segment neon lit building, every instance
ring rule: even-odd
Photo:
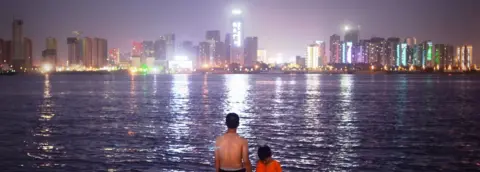
[[[307,56],[305,59],[305,66],[308,68],[318,68],[319,66],[319,61],[320,49],[320,45],[318,44],[312,44],[307,47]]]
[[[238,9],[234,9],[233,11],[232,9],[232,18],[231,22],[232,32],[232,44],[230,54],[230,62],[233,63],[237,63],[241,65],[245,64],[244,63],[244,56],[243,52],[244,50],[243,46],[244,36],[244,24],[242,15],[242,11]]]
[[[407,66],[407,45],[406,43],[402,43],[402,44],[397,45],[397,57],[398,57],[396,61],[396,66],[405,66],[403,67]]]
[[[393,66],[398,66],[397,64],[397,60],[399,56],[397,55],[400,53],[397,53],[397,48],[400,43],[400,38],[392,37],[391,37],[387,39],[386,51],[387,59],[385,64],[384,62],[384,65]]]
[[[352,62],[352,57],[353,51],[352,53],[353,43],[351,42],[344,42],[342,45],[342,63],[347,64],[351,64]]]
[[[319,58],[318,62],[319,64],[317,65],[322,66],[327,65],[329,63],[328,58],[326,55],[326,46],[324,41],[318,41],[314,42],[318,45],[319,45]]]
[[[109,54],[108,63],[114,65],[119,64],[120,62],[120,52],[119,48],[113,48],[109,50]]]
[[[434,64],[432,59],[433,45],[432,41],[426,41],[421,44],[423,53],[422,54],[422,67],[430,68],[434,67]]]
[[[464,45],[460,46],[457,46],[456,49],[456,55],[455,60],[459,66],[461,70],[467,71],[465,70],[470,70],[473,65],[472,59],[473,55],[473,49],[472,45]]]
[[[341,45],[340,36],[335,34],[331,36],[330,37],[330,56],[331,54],[329,62],[332,64],[341,63],[341,49],[342,51]]]

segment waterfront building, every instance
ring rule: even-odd
[[[164,36],[166,47],[166,59],[169,60],[174,60],[175,54],[175,45],[176,47],[175,38],[175,34],[167,34]]]
[[[22,53],[24,56],[24,63],[23,70],[26,71],[33,70],[33,44],[31,39],[25,37],[23,43],[24,41],[23,48],[23,53]]]
[[[24,49],[25,47],[24,42],[25,40],[23,36],[23,24],[24,24],[22,20],[13,20],[12,25],[12,56],[11,61],[14,69],[18,71],[24,71],[20,69],[22,68],[23,69],[24,68],[26,64],[26,60],[24,54]]]
[[[321,49],[319,44],[315,43],[314,44],[310,44],[307,48],[307,55],[305,59],[305,65],[306,67],[311,69],[318,68],[319,66],[320,53]]]
[[[345,30],[344,40],[346,43],[351,42],[353,43],[351,44],[358,43],[359,39],[360,30],[357,28],[351,28],[347,26],[346,25]]]
[[[207,31],[206,34],[206,40],[209,41],[211,40],[215,42],[220,42],[220,31],[218,30],[210,30],[212,31]]]
[[[196,67],[199,68],[206,68],[210,67],[210,43],[206,42],[200,42],[198,47],[197,58],[197,63]]]
[[[456,47],[456,53],[455,60],[461,70],[466,71],[471,69],[473,65],[472,56],[473,58],[473,49],[472,45],[462,45]]]
[[[266,63],[268,62],[267,51],[264,49],[261,49],[257,50],[257,61],[261,62]]]
[[[79,60],[77,58],[77,41],[78,41],[76,37],[69,37],[68,39],[67,37],[68,53],[67,66],[71,66],[75,65],[79,63]]]
[[[391,37],[387,39],[386,46],[386,52],[385,52],[387,56],[386,63],[382,64],[392,67],[390,66],[398,66],[397,63],[398,55],[400,54],[396,51],[398,50],[397,48],[399,44],[400,46],[400,38],[392,37]]]
[[[341,63],[341,45],[340,36],[335,34],[331,36],[330,37],[330,48],[329,46],[330,52],[330,58],[329,62],[332,64],[336,64]]]
[[[305,67],[306,59],[305,58],[300,56],[296,56],[296,63],[299,67],[304,68]]]
[[[231,22],[230,27],[231,25],[232,36],[231,43],[232,45],[230,51],[230,62],[233,63],[237,63],[243,66],[244,62],[244,42],[243,44],[244,38],[244,24],[242,15],[242,11],[238,9],[233,9],[232,12]]]
[[[162,38],[156,40],[154,43],[154,56],[156,61],[166,61],[167,59],[166,48],[167,50],[166,41],[164,37],[160,37]]]
[[[422,54],[422,67],[425,68],[432,68],[434,67],[433,56],[432,58],[433,52],[433,45],[432,41],[425,41],[421,44],[423,53]]]
[[[109,50],[109,54],[108,63],[110,65],[118,65],[120,62],[120,52],[119,48],[113,48]]]
[[[258,38],[256,37],[247,37],[245,40],[245,56],[244,54],[245,59],[244,62],[244,66],[249,67],[253,67],[257,61],[258,57],[257,58],[258,44]]]
[[[227,33],[225,37],[224,47],[225,49],[224,54],[225,60],[226,62],[224,63],[229,64],[230,64],[231,55],[232,41],[232,34],[228,33]]]

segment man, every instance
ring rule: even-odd
[[[217,137],[216,141],[215,158],[215,167],[217,172],[252,172],[251,165],[248,156],[248,143],[246,139],[241,137],[237,134],[237,128],[239,125],[239,116],[234,113],[229,113],[226,117],[226,124],[228,128],[227,132],[224,135]]]

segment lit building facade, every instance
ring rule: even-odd
[[[320,67],[319,66],[320,49],[320,45],[318,44],[312,44],[307,47],[307,56],[305,59],[305,67],[308,68],[312,69]]]
[[[330,37],[330,58],[329,63],[334,64],[342,63],[341,62],[341,45],[340,36],[335,34],[331,36]]]
[[[422,54],[422,67],[427,68],[432,68],[434,67],[433,54],[433,45],[432,41],[425,41],[421,44],[423,53]]]
[[[473,64],[472,58],[473,56],[473,49],[472,45],[462,45],[456,47],[456,52],[455,61],[460,69],[464,71],[470,70],[472,68]]]
[[[388,57],[386,49],[387,42],[386,41],[384,38],[374,37],[372,38],[371,38],[368,45],[367,46],[368,50],[369,62],[371,64],[378,64],[376,65],[384,64],[388,63]]]
[[[391,37],[387,39],[386,46],[386,52],[387,58],[386,63],[382,64],[392,67],[393,66],[398,66],[397,63],[399,53],[397,52],[398,50],[397,48],[400,44],[400,38],[392,37]]]
[[[108,64],[113,65],[118,65],[120,62],[120,52],[119,48],[113,48],[109,50],[109,53]]]
[[[326,55],[326,45],[324,41],[316,41],[316,44],[320,45],[319,46],[319,58],[318,62],[319,64],[317,65],[321,66],[324,66],[329,64],[329,61],[327,56]]]
[[[408,65],[407,62],[407,45],[406,43],[402,43],[398,45],[397,46],[397,57],[396,64],[397,62],[396,66],[401,66],[406,67]]]
[[[162,36],[161,38],[156,40],[154,43],[154,54],[155,60],[160,61],[165,61],[167,60],[166,47],[166,41]]]
[[[33,44],[31,39],[25,37],[24,39],[23,52],[24,58],[25,63],[23,68],[28,68],[23,71],[33,70]]]
[[[257,58],[258,44],[258,38],[256,37],[247,37],[245,40],[245,56],[244,54],[245,59],[244,62],[244,66],[249,67],[253,67],[257,61],[258,57]]]
[[[257,61],[261,62],[266,63],[268,62],[267,51],[264,49],[261,49],[257,50]]]
[[[353,48],[353,42],[343,42],[342,45],[342,63],[345,64],[352,64]]]
[[[210,66],[210,43],[206,42],[200,42],[198,47],[197,60],[197,68],[206,68]]]
[[[243,44],[244,38],[244,24],[241,10],[236,9],[232,11],[232,18],[231,22],[232,32],[231,46],[230,53],[230,62],[233,63],[237,63],[241,65],[245,64],[244,63],[244,42]]]
[[[67,37],[68,53],[67,66],[72,66],[78,64],[80,60],[78,59],[77,58],[77,38],[73,37],[69,37],[68,39]]]

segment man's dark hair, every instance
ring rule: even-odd
[[[260,146],[257,153],[260,160],[264,161],[268,158],[272,156],[272,153],[270,148],[266,145],[262,146]]]
[[[226,120],[226,124],[229,129],[236,129],[239,125],[239,116],[235,113],[229,113],[228,115],[227,113]]]

